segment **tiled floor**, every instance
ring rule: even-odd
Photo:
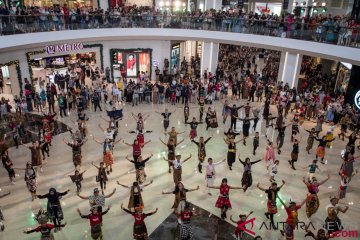
[[[176,109],[172,106],[160,105],[148,105],[144,104],[133,108],[127,104],[124,108],[124,117],[121,124],[119,137],[129,142],[133,141],[134,135],[127,132],[135,129],[135,123],[130,115],[131,112],[151,113],[151,117],[145,122],[145,130],[154,130],[144,138],[153,140],[143,148],[143,155],[148,156],[151,152],[155,156],[148,162],[146,170],[149,179],[155,182],[143,191],[145,212],[159,207],[158,213],[145,220],[150,234],[171,214],[171,207],[174,199],[172,195],[161,195],[162,190],[173,190],[172,175],[167,172],[167,163],[161,159],[167,153],[164,145],[160,143],[159,138],[165,139],[162,127],[162,117],[153,111],[162,111],[166,106],[171,110]],[[89,210],[88,201],[82,200],[76,196],[75,187],[67,175],[73,171],[73,167],[71,149],[60,140],[70,137],[68,132],[54,137],[53,145],[50,153],[51,157],[44,167],[44,172],[40,173],[38,193],[43,194],[47,192],[50,187],[55,187],[59,192],[70,188],[71,192],[61,200],[63,206],[65,219],[68,224],[62,231],[55,234],[56,239],[63,240],[90,239],[88,221],[78,217],[75,209],[79,208],[85,213]],[[24,235],[22,230],[37,225],[33,219],[33,213],[46,206],[46,200],[36,200],[32,202],[23,180],[24,172],[18,171],[19,176],[16,185],[10,185],[5,169],[0,168],[0,178],[1,194],[11,190],[11,195],[0,200],[5,219],[6,230],[0,233],[0,240],[40,239],[38,234]],[[132,230],[133,218],[121,211],[120,204],[128,201],[129,191],[117,185],[116,181],[129,185],[135,180],[135,172],[128,172],[134,166],[124,159],[126,155],[131,155],[133,149],[120,143],[115,148],[114,154],[116,162],[113,173],[110,173],[107,194],[116,187],[116,194],[105,203],[113,206],[108,215],[104,216],[104,239],[109,240],[125,240],[132,239]],[[204,175],[197,172],[196,146],[190,142],[188,137],[189,127],[183,124],[183,109],[180,105],[172,116],[170,126],[175,126],[178,131],[187,131],[178,138],[186,140],[177,148],[177,152],[187,156],[191,153],[194,157],[183,165],[183,181],[186,187],[193,188],[200,184],[200,190],[188,194],[189,201],[215,215],[219,215],[219,210],[214,206],[217,198],[217,190],[212,190],[213,196],[209,197],[205,188]],[[235,216],[253,210],[256,219],[253,231],[267,239],[280,239],[280,232],[267,230],[263,227],[259,230],[265,218],[264,213],[266,206],[266,195],[255,187],[259,181],[264,188],[270,185],[263,161],[253,166],[254,185],[245,193],[239,190],[230,192],[233,209],[228,213]],[[306,170],[301,169],[309,164],[314,157],[314,148],[309,156],[305,151],[307,135],[301,127],[302,139],[299,160],[296,164],[298,170],[294,171],[287,164],[292,146],[290,140],[290,128],[288,128],[283,153],[277,157],[280,161],[278,180],[284,179],[286,183],[280,194],[283,199],[301,201],[306,197],[306,188],[302,182],[302,177],[307,175]],[[346,142],[336,139],[332,149],[327,150],[327,165],[320,165],[321,172],[317,176],[321,181],[329,173],[332,178],[319,189],[320,207],[318,211],[310,220],[306,218],[305,207],[299,211],[299,219],[307,223],[311,220],[313,224],[321,225],[326,217],[325,206],[329,204],[329,196],[335,194],[340,183],[338,172],[341,162],[339,155]],[[88,169],[84,176],[82,195],[87,195],[91,193],[93,188],[98,186],[95,181],[96,169],[89,164],[93,161],[98,162],[102,160],[102,147],[90,139],[83,147],[83,169]],[[350,184],[347,196],[342,202],[346,204],[351,204],[347,214],[340,214],[343,224],[357,228],[360,224],[360,201],[359,176],[355,176]],[[219,121],[220,127],[216,130],[212,129],[207,132],[204,125],[198,126],[198,135],[209,136],[214,134],[213,139],[206,145],[208,155],[217,161],[226,157],[227,146],[222,140],[224,130],[230,126],[228,121],[225,126]],[[238,161],[231,172],[225,163],[217,166],[217,177],[214,184],[219,185],[222,178],[227,177],[230,185],[237,186],[241,185],[242,167]],[[253,160],[263,159],[266,140],[262,135],[256,157],[252,155],[252,140],[248,141],[247,147],[238,143],[238,152],[242,158],[249,157]],[[89,132],[99,139],[103,139],[103,133],[98,127],[99,122],[105,128],[106,122],[100,119],[100,115],[105,116],[105,112],[95,112],[90,111]],[[24,167],[26,162],[30,160],[30,151],[22,146],[17,151],[14,147],[9,150],[10,156],[16,167]],[[279,207],[279,212],[275,219],[283,222],[286,218],[286,212]],[[295,232],[296,239],[304,239],[304,230],[299,230]],[[191,116],[199,117],[196,105],[191,111]],[[220,103],[216,102],[215,106],[219,116],[222,108]],[[75,127],[69,118],[62,118],[64,123]],[[314,123],[306,122],[303,127],[309,129]],[[261,133],[264,134],[264,123],[261,121]],[[70,118],[75,119],[77,115],[73,111]],[[356,161],[355,168],[359,167]]]

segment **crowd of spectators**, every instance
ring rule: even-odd
[[[345,16],[333,16],[329,14],[323,14],[315,15],[310,17],[306,16],[300,17],[293,14],[288,14],[280,16],[272,14],[259,14],[251,12],[245,13],[238,9],[222,10],[217,11],[213,10],[185,12],[170,12],[148,7],[139,7],[133,6],[114,8],[106,10],[102,9],[93,9],[85,7],[78,7],[71,10],[66,4],[63,6],[55,5],[51,7],[13,7],[9,9],[2,5],[0,7],[0,18],[2,18],[0,29],[1,34],[10,34],[26,32],[51,31],[56,31],[72,29],[103,28],[119,27],[121,28],[148,27],[161,28],[165,27],[176,28],[186,28],[258,34],[282,37],[297,38],[308,40],[330,43],[349,46],[357,46],[359,25],[353,20]]]

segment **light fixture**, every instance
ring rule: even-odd
[[[325,7],[326,6],[326,2],[323,2],[322,5],[322,7]]]
[[[177,0],[174,5],[177,7],[180,7],[181,6],[181,2],[178,0]]]
[[[159,4],[160,7],[164,6],[164,2],[162,1],[160,1]]]
[[[184,1],[182,4],[183,7],[186,7],[186,3]]]
[[[166,1],[165,5],[168,6],[170,6],[170,2],[168,1]]]
[[[317,2],[313,2],[313,6],[317,6]]]
[[[293,2],[293,6],[295,7],[299,4],[297,2]]]

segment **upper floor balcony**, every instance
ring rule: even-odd
[[[341,26],[334,21],[329,21],[325,24],[309,24],[287,20],[283,21],[272,21],[250,20],[242,17],[232,18],[193,17],[183,16],[149,15],[112,15],[106,14],[96,15],[90,14],[84,15],[75,14],[66,17],[62,15],[25,15],[21,16],[9,15],[4,15],[0,16],[0,35],[6,35],[21,34],[39,32],[49,32],[67,30],[94,29],[115,28],[160,28],[183,29],[229,32],[247,34],[251,34],[293,39],[318,42],[356,48],[360,48],[360,26],[356,25],[350,28]]]

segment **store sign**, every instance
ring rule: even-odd
[[[354,100],[355,106],[358,107],[356,108],[360,110],[360,89],[356,94],[354,98]]]
[[[64,43],[66,44],[52,45],[46,46],[45,49],[48,54],[51,54],[60,53],[73,51],[82,50],[84,47],[82,43]]]

